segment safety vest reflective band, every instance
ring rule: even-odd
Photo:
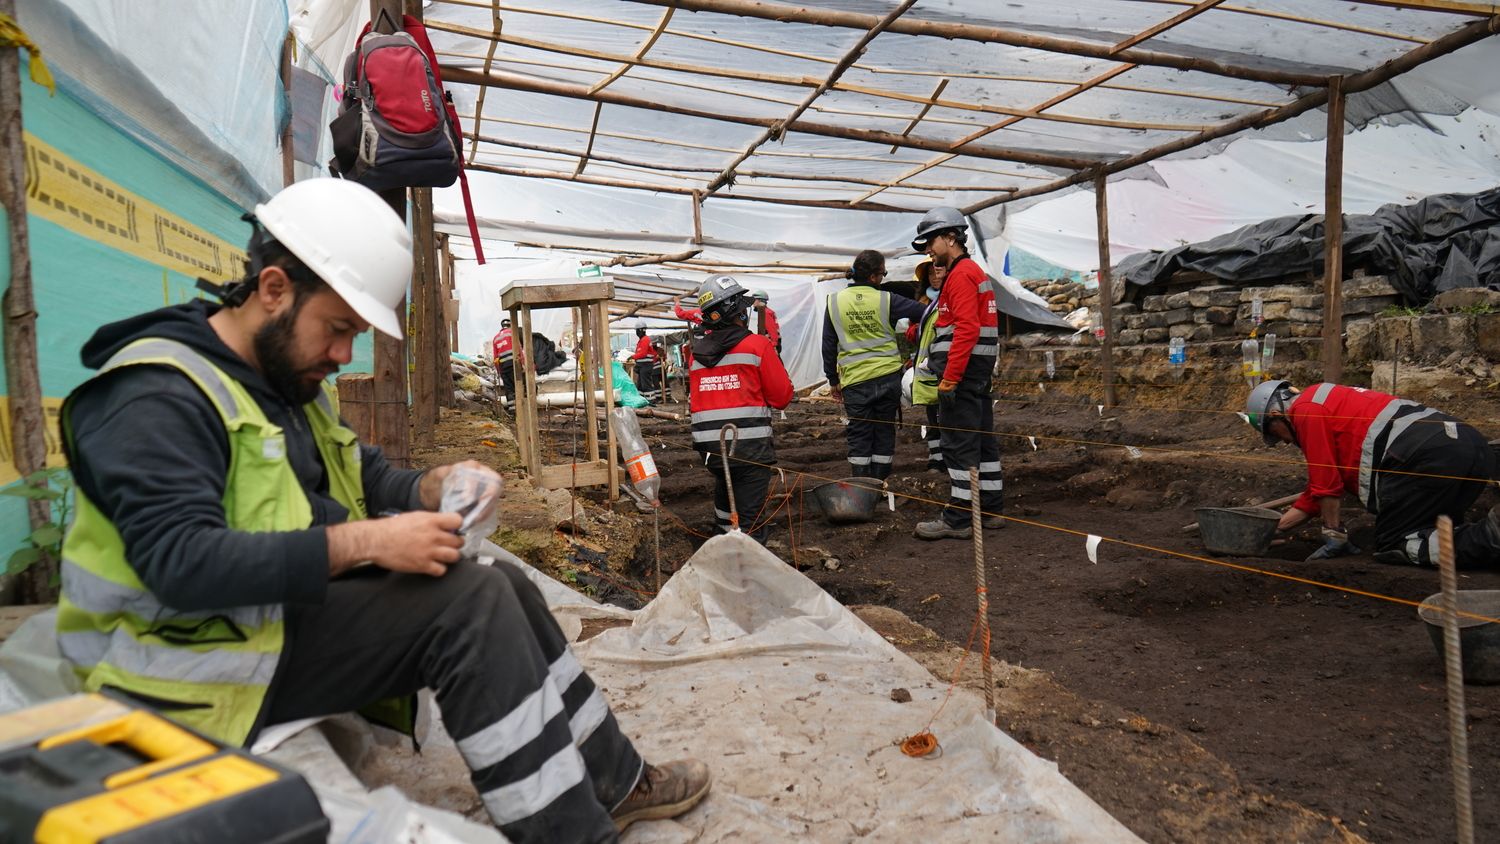
[[[64,541],[58,621],[58,645],[89,692],[109,687],[171,704],[163,714],[223,741],[242,745],[255,725],[285,642],[282,605],[245,606],[211,611],[182,612],[165,605],[145,587],[127,560],[124,544],[116,528],[81,490],[76,490],[77,516]],[[312,508],[288,459],[282,429],[272,424],[244,387],[192,348],[173,340],[146,337],[115,353],[95,377],[131,365],[171,366],[190,377],[220,413],[231,449],[222,503],[228,527],[242,532],[298,531],[312,524]],[[351,520],[365,518],[359,444],[353,432],[339,424],[336,395],[326,383],[319,398],[302,406],[327,473],[331,495],[349,510]],[[71,395],[61,413],[65,437],[71,437]]]
[[[828,312],[839,342],[836,365],[842,387],[856,384],[900,370],[902,366],[898,343],[890,323],[890,294],[864,285],[853,285],[828,297]]]
[[[923,314],[915,360],[912,389],[912,404],[917,405],[930,405],[938,403],[938,394],[937,387],[941,379],[942,372],[934,372],[931,367],[931,348],[936,332],[937,308],[935,300]]]

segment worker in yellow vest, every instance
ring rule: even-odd
[[[843,401],[849,421],[847,428],[848,456],[852,476],[884,479],[891,473],[895,446],[895,427],[900,409],[901,382],[904,365],[897,339],[896,324],[902,320],[919,322],[923,307],[907,297],[876,289],[886,274],[884,255],[873,249],[858,254],[846,275],[853,282],[846,288],[828,297],[822,339],[822,355],[825,374],[836,395]]]
[[[541,593],[517,566],[460,559],[460,513],[436,513],[453,464],[422,471],[397,470],[342,423],[328,377],[350,361],[355,337],[372,326],[390,337],[402,335],[396,312],[411,275],[411,241],[403,222],[376,193],[349,181],[315,178],[289,187],[255,209],[246,277],[221,289],[222,306],[200,299],[101,327],[83,349],[83,362],[99,372],[67,398],[61,415],[65,444],[77,487],[77,516],[63,544],[57,644],[87,690],[112,689],[229,744],[248,744],[265,725],[356,710],[397,729],[411,729],[417,690],[432,688],[489,814],[510,841],[610,841],[632,820],[678,814],[700,799],[710,785],[706,767],[689,759],[657,767],[645,764],[570,650]],[[489,469],[469,460],[466,465],[500,484]]]

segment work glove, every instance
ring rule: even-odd
[[[1335,528],[1325,527],[1320,531],[1325,544],[1306,558],[1306,561],[1329,559],[1344,556],[1361,554],[1360,549],[1349,541],[1347,532]]]
[[[952,393],[958,385],[958,382],[946,379],[942,379],[938,384],[937,391],[945,394]]]

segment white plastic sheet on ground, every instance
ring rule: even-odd
[[[625,731],[649,760],[695,755],[713,767],[717,783],[702,807],[676,820],[638,825],[625,839],[631,842],[808,841],[1135,841],[1135,837],[1047,763],[983,720],[978,697],[959,690],[932,729],[944,747],[940,758],[906,758],[893,742],[922,728],[947,688],[809,580],[741,533],[707,542],[627,627],[608,630],[576,647],[580,659],[610,700]],[[899,687],[911,691],[911,703],[892,702],[890,691]]]

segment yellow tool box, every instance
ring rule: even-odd
[[[0,844],[34,841],[40,844],[165,844],[172,842],[301,844],[326,841],[330,826],[310,786],[300,776],[240,750],[225,747],[145,709],[99,695],[76,695],[0,716]]]

